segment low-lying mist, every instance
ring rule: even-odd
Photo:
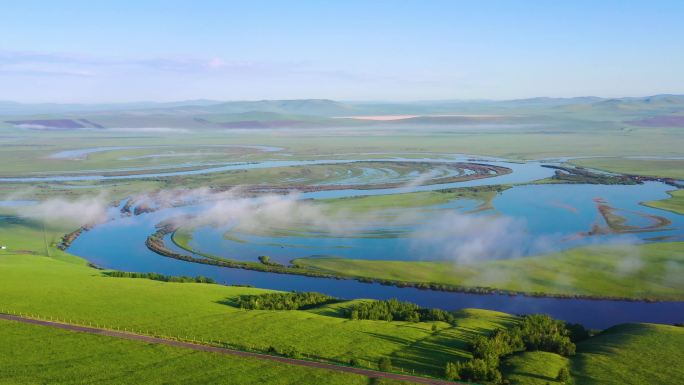
[[[364,231],[370,228],[381,228],[402,229],[401,237],[408,239],[410,259],[450,261],[462,265],[560,251],[564,235],[551,236],[531,234],[525,220],[491,213],[467,214],[452,210],[439,210],[403,209],[390,215],[384,211],[353,212],[342,209],[331,210],[325,203],[303,199],[300,194],[247,196],[244,189],[237,188],[226,191],[217,191],[207,188],[166,190],[135,196],[129,199],[136,205],[148,207],[150,211],[166,208],[193,205],[192,216],[178,216],[179,226],[192,227],[211,226],[219,228],[228,228],[247,233],[265,233],[292,230],[305,236],[313,234],[318,237],[348,237],[361,236]],[[63,197],[50,198],[33,205],[15,209],[18,215],[50,222],[57,221],[77,226],[105,221],[111,215],[123,215],[117,209],[114,213],[111,200],[104,193],[96,196],[67,199]],[[625,250],[626,260],[617,268],[627,274],[641,268],[642,262],[633,250]],[[627,249],[633,248],[631,240],[626,239],[621,246]]]

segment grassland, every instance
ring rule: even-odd
[[[563,367],[568,367],[569,362],[568,358],[553,353],[538,351],[530,351],[513,355],[507,358],[502,362],[501,367],[504,377],[508,379],[512,385],[535,385],[558,384],[556,377],[559,371]]]
[[[549,255],[486,262],[469,265],[460,265],[449,262],[355,260],[339,258],[301,258],[294,261],[297,265],[330,273],[338,273],[350,276],[409,282],[441,283],[459,286],[488,286],[500,289],[533,293],[537,292],[550,294],[662,299],[660,300],[684,300],[684,282],[680,279],[684,268],[684,242],[648,244],[628,247],[618,246],[598,246],[577,248]]]
[[[668,193],[671,197],[667,199],[655,201],[643,202],[644,205],[652,207],[670,211],[679,214],[684,215],[684,190],[680,190],[669,191]]]
[[[611,385],[632,384],[637,385],[670,384],[681,383],[684,378],[684,368],[681,364],[682,355],[684,351],[684,328],[666,325],[644,324],[628,324],[613,327],[605,331],[598,336],[578,344],[578,353],[572,360],[571,369],[576,385],[600,384]]]
[[[382,357],[395,358],[402,368],[420,373],[440,374],[446,362],[468,358],[469,354],[464,348],[469,340],[482,333],[512,322],[514,317],[502,313],[486,311],[464,311],[458,317],[462,327],[439,323],[436,330],[432,330],[433,323],[418,323],[371,321],[353,321],[340,317],[338,310],[321,308],[314,311],[263,311],[238,309],[230,305],[231,299],[241,295],[263,293],[263,289],[189,283],[170,283],[150,280],[107,277],[100,271],[87,267],[85,261],[58,251],[53,245],[61,228],[48,226],[48,248],[52,257],[46,257],[41,226],[28,222],[11,222],[4,218],[1,243],[8,245],[8,250],[0,251],[0,302],[3,309],[84,323],[94,323],[168,335],[225,341],[237,346],[266,351],[272,346],[279,349],[295,347],[307,355],[343,362],[355,357],[372,366]]]
[[[625,174],[659,177],[679,179],[684,179],[684,160],[650,159],[609,158],[588,158],[573,160],[572,163],[576,165],[618,173]]]
[[[240,131],[191,130],[187,132],[139,132],[93,131],[40,132],[8,128],[0,129],[0,176],[22,176],[84,172],[100,173],[104,170],[120,173],[138,167],[153,170],[163,170],[212,163],[261,161],[265,160],[372,159],[397,157],[418,158],[424,157],[441,158],[456,153],[498,156],[515,160],[570,156],[612,156],[616,165],[632,161],[615,157],[644,155],[667,156],[680,156],[684,137],[680,130],[631,128],[627,131],[611,126],[596,125],[578,126],[573,124],[572,129],[552,130],[545,132],[512,130],[495,130],[484,133],[472,128],[451,130],[443,127],[421,127],[420,132],[408,129],[373,128],[369,135],[369,128],[355,127],[317,130],[314,136],[310,130],[290,130],[284,131],[262,130],[248,132]],[[48,183],[0,183],[0,197],[15,196],[19,191],[29,196],[68,195],[87,195],[107,191],[113,199],[123,198],[127,194],[176,187],[219,186],[249,183],[268,184],[286,184],[301,178],[311,181],[325,181],[324,167],[318,171],[307,168],[282,168],[278,170],[252,170],[248,173],[230,172],[207,175],[182,176],[118,181]],[[49,155],[65,150],[100,147],[127,147],[143,146],[147,147],[93,153],[81,160],[53,159]],[[280,152],[264,152],[258,150],[223,146],[255,144],[285,148]],[[656,169],[665,167],[673,173],[677,171],[677,164],[669,166],[659,162]],[[601,160],[587,159],[578,162]]]
[[[254,359],[235,357],[126,340],[103,336],[78,333],[45,327],[1,320],[0,325],[0,357],[0,384],[36,384],[40,383],[81,384],[89,383],[108,384],[185,384],[189,383],[222,384],[339,384],[368,385],[372,381],[362,376],[294,366]],[[400,384],[384,380],[382,384]]]
[[[598,335],[577,344],[577,354],[569,359],[552,353],[540,352],[527,352],[509,357],[502,364],[503,372],[513,385],[535,385],[556,384],[555,378],[560,367],[569,367],[574,385],[640,385],[673,384],[680,383],[684,378],[684,369],[681,364],[684,342],[684,328],[667,325],[645,324],[624,324],[607,329]]]
[[[0,252],[0,301],[2,308],[82,323],[94,323],[154,333],[228,342],[235,345],[256,349],[295,347],[307,355],[344,362],[354,357],[371,367],[380,357],[390,357],[396,366],[421,373],[440,375],[446,362],[469,359],[468,342],[477,336],[515,321],[515,316],[484,310],[465,310],[459,313],[455,324],[370,321],[352,321],[342,317],[342,310],[354,301],[333,304],[305,311],[262,311],[238,309],[229,305],[238,295],[264,293],[262,289],[191,283],[172,283],[140,279],[113,278],[86,266],[85,261],[56,250],[53,245],[67,229],[60,225],[46,225],[44,239],[42,223],[16,220],[6,216],[2,220],[2,242],[10,248]],[[264,382],[281,383],[304,382],[307,376],[320,383],[321,374],[251,361],[237,361],[125,341],[111,341],[105,337],[76,335],[66,332],[0,324],[1,349],[9,349],[11,358],[1,362],[12,371],[0,370],[0,382],[44,382],[50,379],[75,382],[79,378],[115,382],[125,376],[141,383],[150,378],[168,378],[148,368],[155,366],[179,382],[193,375],[201,381],[204,375],[240,379],[239,383]],[[582,344],[581,352],[572,364],[573,375],[583,384],[598,384],[629,365],[644,363],[639,376],[655,376],[653,383],[666,383],[681,372],[663,366],[648,366],[638,352],[645,349],[641,344],[664,346],[664,354],[674,357],[681,355],[680,329],[671,327],[650,326],[633,333],[606,334]],[[506,369],[512,380],[520,384],[537,384],[539,379],[548,379],[563,361],[560,357],[550,358],[531,353],[512,358]],[[366,383],[362,377],[326,377],[325,383]],[[651,347],[647,352],[648,359],[676,367]],[[130,370],[130,365],[148,369]],[[639,345],[630,337],[639,336]],[[659,370],[666,374],[660,375],[652,371]],[[553,362],[553,367],[541,363]]]
[[[425,157],[426,153],[445,154],[461,153],[497,156],[519,160],[566,156],[637,156],[642,155],[681,156],[682,134],[678,130],[632,128],[628,131],[593,124],[590,131],[574,125],[572,130],[540,132],[504,129],[480,132],[475,128],[449,130],[442,127],[421,127],[419,133],[415,130],[382,129],[356,128],[320,129],[313,136],[311,130],[232,132],[205,130],[182,132],[113,132],[109,131],[41,132],[13,129],[0,129],[0,175],[22,175],[32,173],[66,172],[137,167],[157,168],[197,162],[254,161],[268,159],[329,159],[384,158],[394,156]],[[83,160],[49,159],[51,154],[64,150],[99,147],[118,147],[123,146],[150,146],[155,148],[118,150],[92,154]],[[217,148],[216,145],[251,145],[255,144],[283,147],[290,156],[274,153],[234,148]],[[164,154],[164,157],[148,157],[155,154]]]

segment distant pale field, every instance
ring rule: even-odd
[[[0,176],[15,176],[36,173],[72,172],[87,170],[115,170],[134,167],[163,168],[186,166],[190,164],[244,161],[257,161],[267,159],[366,159],[396,156],[424,157],[433,152],[437,158],[442,154],[463,154],[495,156],[518,160],[570,156],[681,156],[681,149],[684,145],[684,135],[675,131],[644,130],[637,129],[618,134],[610,131],[590,131],[583,130],[542,133],[533,131],[480,130],[475,126],[466,130],[452,130],[448,126],[411,130],[348,129],[330,130],[261,131],[253,133],[222,131],[200,131],[185,133],[62,132],[39,133],[12,129],[0,130]],[[83,160],[53,159],[49,155],[65,150],[113,146],[172,146],[164,148],[132,149],[94,153]],[[210,148],[217,145],[261,145],[283,147],[282,153],[232,148]]]

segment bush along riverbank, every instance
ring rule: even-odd
[[[548,168],[556,170],[551,179],[561,181],[565,183],[582,184],[593,184],[612,185],[616,184],[623,185],[633,185],[643,183],[628,176],[596,173],[580,167],[567,167],[551,165],[542,165],[542,167]]]
[[[156,273],[144,273],[134,272],[114,271],[102,273],[105,275],[110,277],[125,278],[140,278],[166,282],[185,283],[203,283],[212,284],[216,282],[212,278],[201,276],[192,277],[186,276],[173,276]]]
[[[87,224],[74,231],[66,234],[61,238],[61,242],[57,246],[57,248],[63,251],[70,247],[73,242],[85,231],[89,231],[91,229],[96,225],[93,224]]]

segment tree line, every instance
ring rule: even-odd
[[[423,308],[414,303],[398,301],[397,299],[362,302],[349,307],[346,312],[347,317],[353,320],[376,320],[417,322],[432,321],[440,321],[453,323],[455,319],[454,315],[450,312],[439,309],[431,308]]]
[[[287,293],[269,293],[257,295],[244,295],[239,297],[236,301],[237,306],[244,309],[257,310],[303,310],[341,301],[337,298],[315,292],[289,292]]]
[[[201,276],[192,277],[188,276],[173,276],[156,273],[145,273],[133,272],[115,271],[104,273],[110,277],[133,278],[142,278],[154,280],[159,281],[169,282],[188,283],[210,283],[212,284],[216,282],[212,278]]]

